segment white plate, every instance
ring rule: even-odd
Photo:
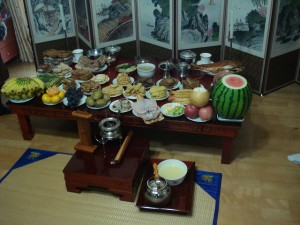
[[[116,85],[117,83],[118,85],[117,81],[117,78],[116,78],[111,82]],[[130,81],[132,85],[134,82],[134,78],[132,77],[130,77]],[[126,84],[124,85],[122,86],[124,86],[128,85]]]
[[[193,118],[186,117],[187,119],[192,121],[195,122],[199,122],[197,123],[202,122],[206,122],[209,120],[203,120],[199,117],[193,119]]]
[[[106,76],[106,79],[105,80],[101,82],[97,82],[94,78],[90,79],[100,84],[104,84],[108,82],[110,79],[108,75],[104,75]],[[95,76],[97,76],[96,74]]]
[[[165,97],[163,98],[158,99],[154,98],[153,99],[150,93],[150,91],[146,91],[146,97],[150,99],[152,99],[158,101],[164,100],[168,98],[170,93],[169,92],[168,90],[167,93]]]
[[[118,97],[122,95],[122,93],[116,95],[110,96],[111,98],[116,97]]]
[[[85,104],[87,97],[88,96],[83,95],[83,97],[82,97],[77,105],[77,107],[82,105]],[[63,100],[63,104],[66,106],[68,106],[68,101],[66,96]]]
[[[33,95],[33,97],[26,99],[14,100],[16,99],[10,99],[11,102],[16,103],[24,103],[29,101],[33,99],[34,97]]]
[[[43,101],[43,104],[50,106],[56,105],[61,103],[63,100],[62,98],[62,100],[55,104],[51,103],[44,103]]]
[[[95,107],[87,105],[86,106],[91,109],[101,109],[106,107],[110,105],[111,101],[108,101],[106,104],[106,105],[99,107]]]
[[[178,103],[167,103],[163,105],[160,109],[161,113],[166,116],[171,117],[179,117],[183,115],[184,114],[184,110],[183,109],[183,112],[181,114],[177,115],[173,115],[169,114],[166,112],[166,108],[172,106],[170,107],[177,106],[182,106],[183,108],[184,109],[184,107],[184,106]]]
[[[200,60],[195,63],[198,65],[203,65],[215,63],[212,61],[209,62],[211,63],[205,63]]]
[[[109,105],[109,109],[113,112],[118,113],[118,110],[114,108],[113,108],[116,103],[117,102],[120,100],[116,100],[114,101]],[[125,110],[121,110],[120,113],[124,113],[128,112],[132,110],[132,107],[129,108],[131,109]],[[129,101],[132,106],[133,103],[130,99]]]
[[[178,81],[178,83],[174,86],[171,88],[167,88],[167,90],[174,90],[181,87],[182,86],[180,81]],[[156,85],[159,86],[160,83],[162,79],[161,79],[157,81]]]
[[[243,122],[244,120],[244,118],[240,119],[226,119],[222,117],[217,114],[217,118],[219,121],[228,122]]]
[[[125,92],[123,89],[123,96],[128,99],[135,100],[138,98],[135,96],[127,96],[126,97]],[[144,96],[143,95],[143,97],[144,97]]]
[[[101,68],[93,70],[93,73],[99,73],[105,71],[108,67],[105,63]]]
[[[70,78],[72,76],[71,72],[64,74],[64,78]]]
[[[59,89],[60,90],[67,91],[63,89],[63,84],[62,84],[58,87]],[[76,83],[76,88],[80,88],[80,84],[79,83],[75,81]]]

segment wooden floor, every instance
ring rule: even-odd
[[[262,97],[254,94],[250,111],[246,115],[243,125],[234,143],[233,162],[229,165],[220,165],[220,139],[207,136],[183,135],[184,134],[149,131],[144,131],[151,139],[150,145],[155,157],[164,158],[176,158],[184,160],[191,160],[196,162],[197,169],[223,173],[218,224],[222,225],[268,225],[300,225],[300,166],[287,160],[288,155],[300,152],[300,85],[293,84]],[[36,135],[32,141],[24,141],[15,115],[0,116],[0,176],[4,174],[28,147],[40,149],[74,153],[73,146],[78,142],[77,127],[75,122],[41,118],[31,118]],[[9,63],[10,76],[30,76],[35,74],[35,67],[31,64]]]

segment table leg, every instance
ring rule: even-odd
[[[233,138],[225,137],[223,137],[222,153],[221,162],[223,164],[230,164],[231,160],[231,156],[232,144]]]
[[[30,119],[28,115],[17,114],[18,119],[23,136],[23,139],[26,140],[32,140],[34,136],[34,132],[33,132],[31,123]]]

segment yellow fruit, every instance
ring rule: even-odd
[[[52,86],[54,87],[49,87],[46,91],[47,94],[51,97],[57,95],[58,95],[59,91],[59,90],[57,86]]]
[[[51,97],[47,94],[46,93],[42,95],[42,101],[45,103],[51,103]]]
[[[51,102],[52,104],[56,104],[60,102],[61,100],[61,98],[57,95],[51,97]]]
[[[62,100],[64,98],[65,94],[65,92],[61,90],[62,91],[59,91],[58,95]]]

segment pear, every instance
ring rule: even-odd
[[[103,92],[100,90],[96,90],[98,91],[94,91],[91,95],[91,97],[95,100],[101,99],[103,96]]]

